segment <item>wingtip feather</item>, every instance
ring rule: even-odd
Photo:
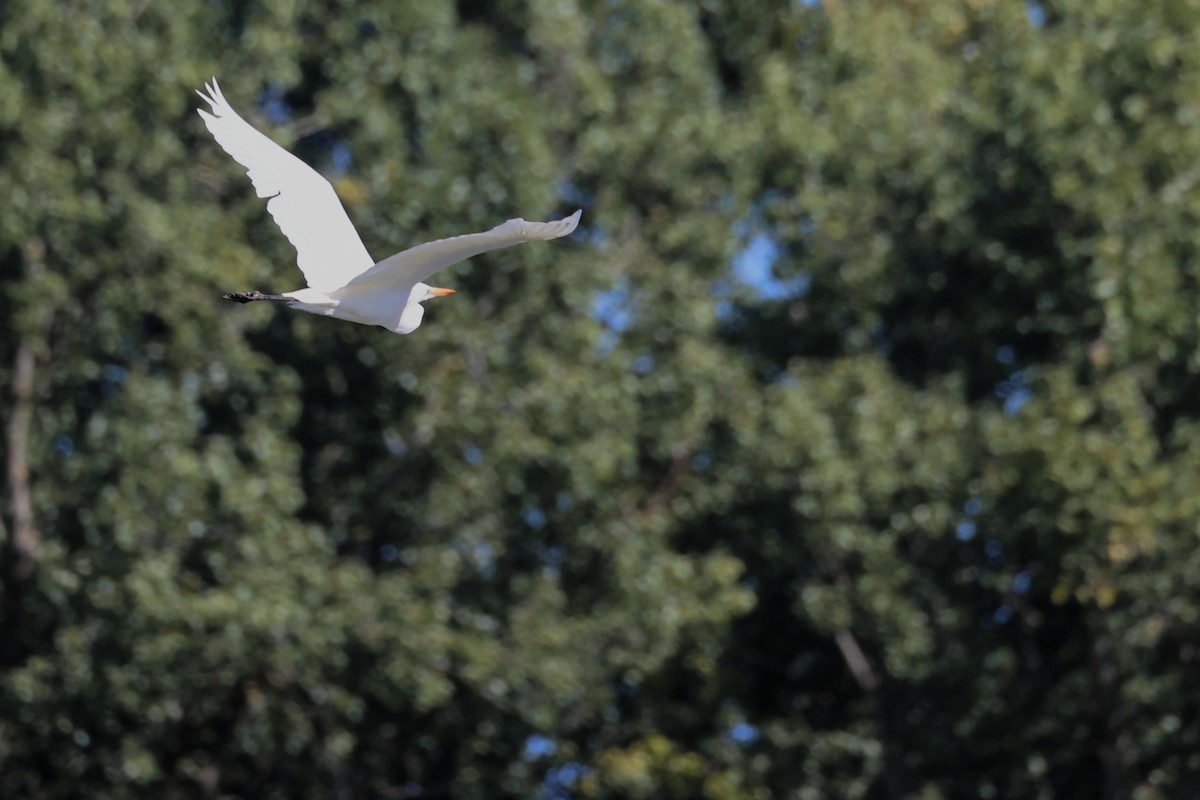
[[[197,95],[207,103],[212,111],[218,111],[218,104],[212,95],[209,85],[205,83],[205,89],[210,92],[206,94],[204,91],[196,90]]]
[[[563,229],[559,236],[560,238],[571,234],[577,227],[581,217],[582,209],[578,209],[571,215],[560,221],[563,223]]]

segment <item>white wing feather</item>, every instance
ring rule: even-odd
[[[566,236],[575,231],[582,211],[578,210],[571,216],[552,222],[529,222],[519,218],[509,220],[486,232],[466,234],[425,243],[388,257],[356,277],[345,286],[348,291],[376,287],[407,285],[411,287],[442,269],[485,252],[505,248],[526,242],[550,240]]]
[[[342,287],[356,276],[371,268],[374,264],[329,181],[309,166],[250,125],[227,103],[215,79],[205,86],[208,93],[196,92],[210,105],[212,113],[197,109],[206,126],[223,150],[246,169],[258,196],[268,198],[267,209],[283,233],[297,251],[297,263],[311,288],[326,292]]]

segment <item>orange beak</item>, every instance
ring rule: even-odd
[[[431,287],[430,292],[432,295],[440,297],[443,296],[448,296],[456,294],[456,291],[452,289],[446,288]]]

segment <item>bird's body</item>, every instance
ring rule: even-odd
[[[368,325],[379,325],[399,334],[409,334],[420,326],[424,313],[422,302],[433,297],[452,294],[452,290],[440,290],[423,283],[418,283],[413,286],[385,287],[374,291],[370,290],[343,288],[327,294],[311,287],[283,294],[291,307],[299,310]]]
[[[377,262],[369,255],[329,182],[320,174],[247,123],[227,102],[215,80],[200,94],[212,111],[198,110],[209,130],[223,149],[246,169],[259,197],[268,198],[267,209],[297,251],[297,261],[309,287],[277,295],[242,291],[225,297],[242,303],[266,300],[285,302],[297,310],[385,328],[399,334],[412,333],[422,322],[425,300],[455,293],[423,283],[437,271],[481,253],[527,242],[554,239],[569,235],[576,228],[581,212],[553,222],[530,222],[514,218],[488,231],[453,237],[419,245]]]

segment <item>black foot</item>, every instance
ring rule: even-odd
[[[223,298],[229,300],[240,303],[247,303],[267,299],[260,291],[246,291],[244,292],[237,292],[223,295]]]

